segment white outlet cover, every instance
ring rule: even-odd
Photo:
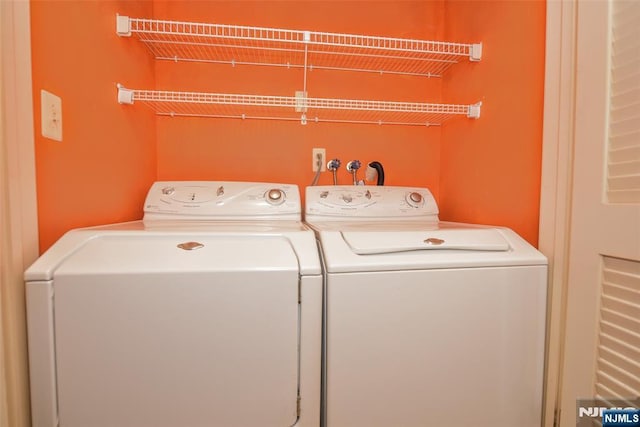
[[[318,165],[317,155],[320,154],[322,158],[320,165],[321,165],[320,170],[322,172],[326,171],[326,149],[324,148],[313,148],[312,151],[312,171],[315,172],[317,171],[317,163]]]
[[[62,141],[62,119],[61,98],[51,93],[41,89],[41,122],[42,136],[57,141]]]

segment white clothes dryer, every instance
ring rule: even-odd
[[[28,330],[33,427],[143,427],[318,426],[320,421],[320,366],[322,275],[314,234],[301,221],[301,206],[298,186],[282,184],[227,182],[158,182],[152,185],[145,202],[144,220],[69,231],[26,271]]]
[[[324,302],[323,425],[332,427],[541,427],[546,305],[547,259],[515,233],[507,228],[440,222],[436,202],[428,190],[420,188],[346,186],[325,186],[306,188],[306,221],[315,231],[321,246],[325,276]]]

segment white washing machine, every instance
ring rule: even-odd
[[[325,281],[325,308],[323,391],[323,425],[334,427],[541,427],[546,300],[547,262],[544,256],[508,228],[439,222],[437,204],[428,190],[416,188],[344,186],[307,187],[305,221],[316,231],[324,261]]]
[[[66,234],[26,271],[29,347],[33,427],[143,427],[318,426],[320,421],[320,374],[322,295],[321,268],[314,234],[301,221],[301,204],[297,185],[227,182],[156,182],[146,196],[144,220],[108,226],[74,230]]]

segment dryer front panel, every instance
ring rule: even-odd
[[[199,238],[200,248],[177,247],[186,240],[175,236],[150,239],[114,239],[87,245],[65,263],[54,277],[55,348],[59,418],[61,427],[116,426],[120,427],[231,426],[289,426],[295,423],[298,390],[299,344],[298,266],[295,254],[285,238]]]

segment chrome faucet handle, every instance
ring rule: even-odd
[[[338,158],[330,160],[327,164],[327,169],[332,172],[333,176],[333,184],[337,186],[337,169],[341,166],[341,162]]]
[[[361,162],[358,160],[352,160],[347,163],[346,167],[347,171],[351,173],[353,177],[353,185],[357,185],[357,171],[361,166]]]

